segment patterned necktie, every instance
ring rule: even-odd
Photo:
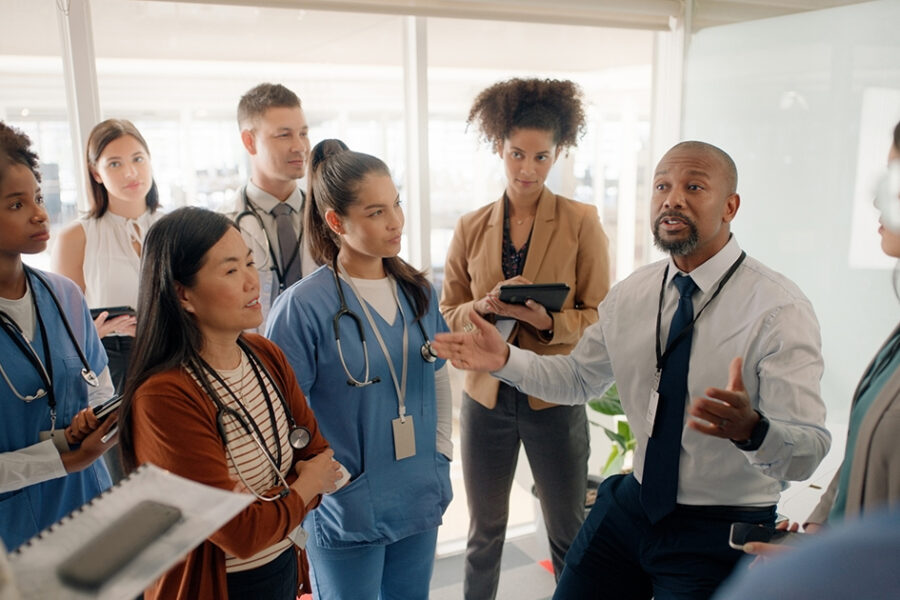
[[[283,278],[283,285],[285,289],[301,278],[301,264],[300,249],[298,237],[294,229],[292,215],[293,210],[288,204],[281,202],[270,211],[275,219]]]
[[[679,333],[693,321],[692,295],[698,288],[690,277],[678,274],[673,281],[680,293],[678,304],[670,326],[667,343],[668,356],[661,374],[658,391],[659,399],[652,436],[649,440],[645,457],[640,498],[645,511],[651,522],[658,522],[675,508],[678,485],[678,476],[682,434],[684,425],[684,404],[687,393],[687,381],[693,329],[676,340]]]

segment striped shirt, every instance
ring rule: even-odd
[[[233,414],[224,414],[222,418],[227,441],[226,459],[231,477],[235,483],[234,492],[248,492],[248,486],[259,495],[271,496],[270,489],[280,487],[280,483],[263,451],[256,442],[256,433],[250,436]],[[276,440],[274,435],[268,406],[258,380],[246,354],[242,352],[240,365],[234,369],[217,371],[220,377],[226,382],[232,393],[240,399],[241,404],[213,377],[208,376],[207,380],[223,404],[237,412],[253,432],[253,427],[241,405],[246,409],[262,434],[269,452],[277,459]],[[261,373],[274,410],[282,456],[281,472],[284,477],[291,470],[293,451],[288,439],[289,423],[272,382]],[[226,553],[226,572],[246,571],[263,565],[273,560],[293,543],[286,538],[250,557],[242,559]],[[190,370],[193,379],[197,380],[197,374]]]

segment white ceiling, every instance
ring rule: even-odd
[[[472,18],[633,28],[666,29],[672,16],[681,16],[688,0],[252,0],[189,0],[196,3],[262,6],[277,8],[300,8],[304,9],[463,18]],[[868,0],[692,0],[694,29],[712,26],[860,3]]]

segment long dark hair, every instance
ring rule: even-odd
[[[88,169],[89,193],[91,200],[91,207],[88,215],[93,218],[100,218],[106,213],[109,207],[109,195],[104,185],[96,180],[92,170],[96,170],[97,162],[108,144],[126,135],[132,136],[141,144],[148,156],[150,156],[149,148],[145,140],[133,123],[125,119],[108,119],[98,124],[92,129],[87,143],[86,158]],[[151,212],[155,212],[159,205],[159,194],[156,182],[153,178],[151,187],[146,196],[145,200],[147,207]]]
[[[197,273],[205,262],[208,251],[235,225],[224,215],[201,208],[184,207],[167,214],[149,228],[143,247],[135,339],[120,414],[120,449],[126,470],[136,468],[133,441],[133,425],[131,421],[132,400],[136,391],[150,376],[187,364],[196,364],[202,347],[203,337],[194,317],[182,307],[176,285],[190,287],[194,285]]]
[[[386,164],[376,157],[363,153],[352,151],[341,140],[329,139],[318,143],[312,150],[310,159],[308,193],[304,217],[304,228],[313,258],[320,264],[332,264],[340,249],[340,238],[333,232],[325,221],[325,214],[328,209],[334,210],[338,215],[346,216],[349,207],[358,201],[358,192],[364,178],[370,174],[390,176],[390,172]],[[422,272],[417,270],[397,256],[383,259],[385,271],[397,280],[415,304],[416,318],[421,318],[427,313],[431,296],[431,286]]]

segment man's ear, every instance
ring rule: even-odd
[[[729,196],[726,200],[725,208],[723,216],[723,222],[729,223],[734,219],[740,206],[740,198],[739,194],[735,193]]]
[[[176,294],[182,306],[187,313],[195,314],[195,310],[191,301],[191,295],[190,290],[186,288],[180,283],[176,282],[175,284]]]
[[[328,209],[325,213],[325,220],[329,227],[335,234],[342,235],[344,230],[341,218],[334,209]]]
[[[250,155],[256,155],[255,139],[255,135],[253,131],[249,129],[241,129],[241,140],[243,145]]]

